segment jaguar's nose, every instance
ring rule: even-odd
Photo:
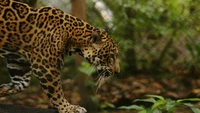
[[[120,73],[120,70],[118,70],[113,73],[116,74]]]

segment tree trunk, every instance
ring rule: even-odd
[[[91,98],[92,90],[87,88],[84,83],[85,81],[85,77],[87,77],[82,75],[85,75],[78,70],[77,71],[78,75],[76,79],[77,79],[79,88],[80,89],[79,94],[80,92],[81,102],[82,106],[86,108],[88,112],[89,113],[93,113],[97,111],[97,107],[94,103]],[[71,0],[72,6],[72,15],[73,15],[85,21],[86,19],[86,1],[84,0]],[[76,56],[76,65],[78,68],[83,60],[84,62],[84,60],[81,56],[77,55]]]
[[[75,16],[85,21],[86,19],[86,11],[85,4],[86,6],[85,1],[86,0],[71,0],[72,8],[72,12],[71,12],[73,16]],[[76,56],[76,66],[80,66],[81,62],[85,60],[81,57],[82,56],[76,55]]]
[[[128,57],[125,59],[125,62],[128,62],[128,66],[124,69],[127,70],[133,70],[131,71],[127,71],[129,72],[125,74],[129,75],[127,74],[133,75],[138,71],[137,66],[136,57],[136,53],[134,48],[130,48],[132,49],[128,49],[125,54],[127,54],[125,55],[130,57]],[[134,37],[134,38],[131,38],[130,38],[132,42],[136,42],[136,41],[135,37],[134,36],[135,34],[134,26],[129,20],[128,23],[129,21],[126,32],[124,35],[126,35],[123,37]],[[125,11],[129,19],[130,18],[134,18],[134,11],[129,8],[126,8],[126,11]],[[131,58],[130,56],[129,55],[131,55]]]

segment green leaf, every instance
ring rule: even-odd
[[[81,72],[87,75],[90,75],[95,72],[95,68],[91,66],[88,62],[82,62],[80,67],[78,68],[80,72]]]
[[[138,112],[139,113],[148,113],[145,109]]]
[[[148,98],[146,99],[136,99],[132,102],[148,102],[155,103],[157,101],[153,98]]]
[[[102,104],[101,105],[102,110],[103,109],[108,108],[115,108],[115,105],[111,103],[106,102]]]
[[[156,95],[146,95],[149,97],[156,98],[164,101],[165,100],[162,96]]]
[[[162,113],[162,111],[158,109],[154,109],[153,111],[147,112],[150,113]]]
[[[145,110],[144,107],[143,107],[136,105],[132,105],[128,106],[122,106],[118,108],[121,109],[132,110],[132,109],[140,111]]]
[[[195,108],[193,104],[189,103],[183,103],[184,105],[190,107],[194,113],[200,113],[200,109],[199,108]]]
[[[180,99],[176,101],[179,103],[187,101],[200,101],[200,98],[188,98],[184,99]]]
[[[180,104],[178,103],[174,100],[168,99],[167,98],[165,107],[167,111],[170,111],[178,105]]]
[[[163,107],[164,104],[165,106],[165,101],[163,100],[159,100],[155,102],[152,107],[152,110],[154,110],[154,109]]]

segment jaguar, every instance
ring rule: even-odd
[[[61,68],[64,64],[64,55],[68,56],[73,54],[77,54],[81,56],[87,60],[91,65],[95,66],[99,74],[99,78],[96,84],[100,85],[109,78],[113,75],[120,72],[118,57],[119,53],[117,44],[105,30],[95,27],[84,21],[59,9],[52,7],[45,6],[40,8],[33,8],[24,3],[19,2],[11,0],[0,0],[0,56],[5,58],[7,62],[7,66],[11,80],[11,82],[0,86],[0,97],[1,97],[17,93],[22,91],[30,85],[31,75],[34,75],[40,83],[43,90],[47,96],[54,107],[58,109],[59,113],[84,113],[88,111],[85,108],[78,105],[70,104],[64,96],[61,80],[60,73]]]

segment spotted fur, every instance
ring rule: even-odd
[[[0,97],[20,92],[29,86],[30,81],[30,77],[33,73],[37,77],[44,91],[52,103],[59,111],[59,113],[85,113],[86,109],[77,105],[72,105],[65,99],[62,88],[61,84],[60,75],[60,70],[63,65],[64,55],[69,55],[77,53],[82,56],[90,63],[95,66],[100,73],[100,79],[98,83],[102,84],[103,78],[109,77],[109,76],[119,72],[119,66],[117,58],[118,54],[118,49],[116,44],[110,36],[105,31],[92,26],[86,22],[79,19],[56,8],[50,7],[44,7],[37,9],[31,8],[26,4],[10,0],[0,0],[0,56],[6,58],[7,62],[7,66],[11,79],[11,83],[0,85]]]

